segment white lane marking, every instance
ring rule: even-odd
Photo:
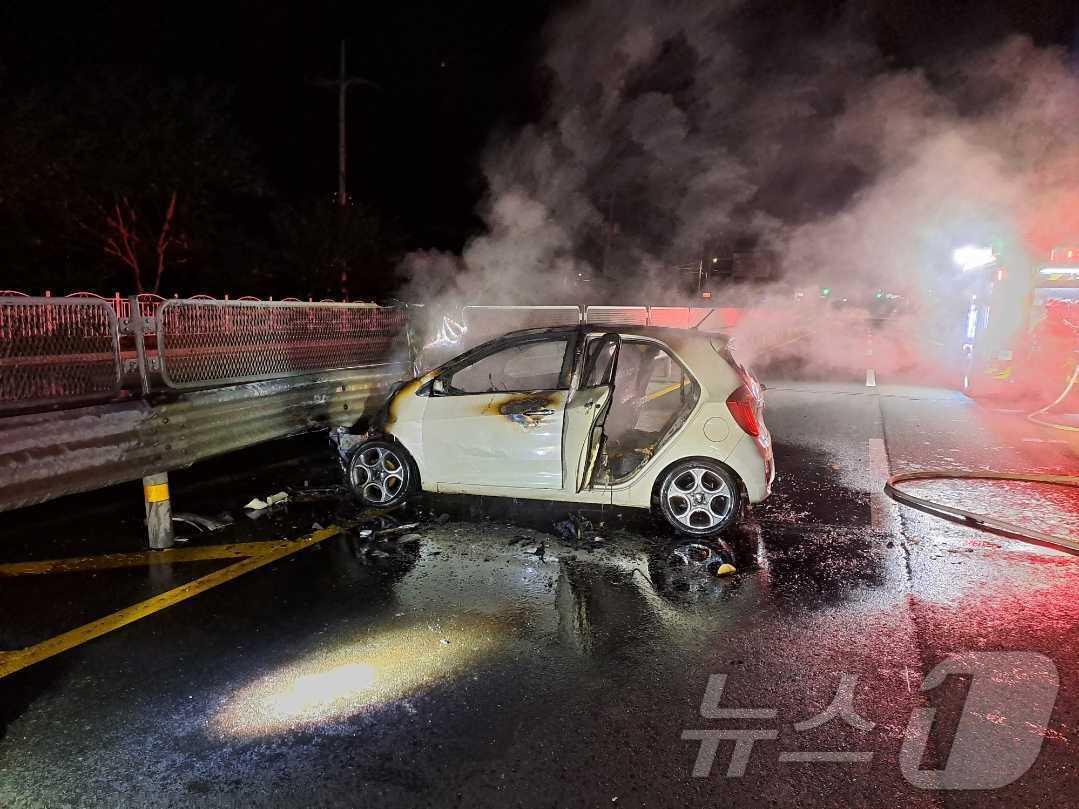
[[[866,369],[866,376],[865,387],[876,387],[876,380],[875,373],[874,369]]]
[[[1021,439],[1023,442],[1034,443],[1068,445],[1068,441],[1057,439],[1044,439],[1032,437],[1026,437]]]

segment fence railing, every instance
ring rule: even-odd
[[[330,370],[368,366],[406,358],[408,351],[406,329],[407,317],[404,311],[367,304],[220,301],[183,299],[166,301],[157,312],[157,348],[163,384],[178,389],[223,385]]]
[[[117,292],[110,296],[103,296],[97,293],[88,291],[75,291],[62,296],[54,296],[47,290],[43,298],[54,300],[67,298],[88,299],[104,302],[112,307],[119,321],[132,317],[132,299]],[[155,293],[144,292],[134,296],[139,313],[144,317],[152,317],[167,300],[179,300],[178,295],[170,299]],[[263,299],[248,295],[233,299],[227,294],[220,299],[204,294],[189,295],[185,300],[221,300],[226,302],[233,300],[263,302]],[[0,297],[35,297],[25,292],[18,290],[0,290]],[[299,298],[292,297],[281,298],[279,302],[302,302]],[[331,299],[321,299],[318,303],[338,303]],[[274,303],[273,297],[268,297],[265,302]],[[307,303],[314,303],[313,298],[309,298]]]
[[[122,382],[119,329],[116,314],[105,301],[80,298],[34,298],[27,296],[0,297],[0,411],[41,408],[113,399],[120,394]]]
[[[365,304],[241,301],[219,301],[211,298],[155,300],[131,297],[122,308],[112,300],[89,294],[61,297],[0,296],[0,412],[31,411],[108,400],[160,390],[202,388],[398,362],[409,357],[407,316],[404,310]]]

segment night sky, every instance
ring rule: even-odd
[[[9,90],[60,80],[91,65],[143,66],[162,76],[197,76],[233,85],[236,120],[275,187],[285,195],[332,194],[336,188],[336,93],[312,82],[337,73],[338,39],[345,38],[349,48],[349,72],[377,82],[383,90],[355,90],[350,99],[350,193],[401,219],[417,239],[451,247],[475,224],[471,211],[483,189],[476,167],[478,155],[493,126],[511,126],[533,114],[543,94],[534,68],[540,56],[538,33],[550,4],[526,0],[505,3],[412,2],[397,4],[351,2],[162,4],[120,0],[112,3],[74,5],[60,13],[36,3],[10,4],[1,13],[0,77]]]
[[[139,66],[161,76],[201,77],[233,87],[235,119],[272,186],[284,197],[331,195],[335,190],[336,108],[334,91],[313,85],[313,80],[336,73],[337,41],[348,40],[351,73],[376,81],[383,89],[355,91],[350,106],[350,193],[402,224],[412,245],[456,250],[481,224],[473,211],[485,188],[478,161],[485,143],[501,128],[513,129],[542,113],[546,75],[542,67],[542,24],[565,3],[518,0],[511,2],[428,2],[374,3],[313,0],[299,5],[279,2],[157,3],[120,0],[106,4],[10,3],[0,13],[0,88],[10,93],[61,81],[94,65]],[[857,6],[886,57],[897,67],[924,66],[1012,31],[1029,33],[1038,44],[1072,46],[1076,31],[1076,4],[1043,0],[982,3],[971,0],[882,1]],[[835,24],[850,12],[845,3],[750,2],[743,14],[792,16],[811,28]]]

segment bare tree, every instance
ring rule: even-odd
[[[84,288],[124,288],[137,292],[190,287],[196,278],[206,279],[229,265],[228,257],[249,257],[241,248],[246,228],[258,213],[252,204],[264,194],[261,176],[250,159],[247,145],[231,124],[229,88],[199,80],[168,80],[137,73],[105,70],[83,74],[68,82],[47,85],[13,99],[9,125],[0,129],[0,230],[12,234],[18,249],[3,245],[29,267],[58,269]],[[175,270],[185,264],[182,280]]]
[[[184,264],[188,258],[183,252],[189,246],[188,238],[176,228],[178,192],[174,189],[169,195],[167,204],[159,224],[140,216],[136,205],[125,194],[118,197],[110,208],[100,207],[100,215],[89,222],[83,219],[77,219],[80,228],[99,244],[106,255],[117,259],[130,274],[132,285],[137,293],[150,292],[159,293],[163,276],[167,267]],[[148,282],[148,274],[152,279],[152,286]]]

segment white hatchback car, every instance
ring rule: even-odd
[[[738,519],[745,505],[766,499],[775,476],[771,440],[762,418],[763,400],[761,384],[732,358],[724,337],[686,330],[630,326],[583,325],[515,331],[476,347],[417,378],[397,386],[371,425],[371,439],[359,445],[348,461],[348,477],[353,490],[365,505],[384,508],[398,505],[416,490],[651,508],[679,532],[695,536],[715,535]]]

